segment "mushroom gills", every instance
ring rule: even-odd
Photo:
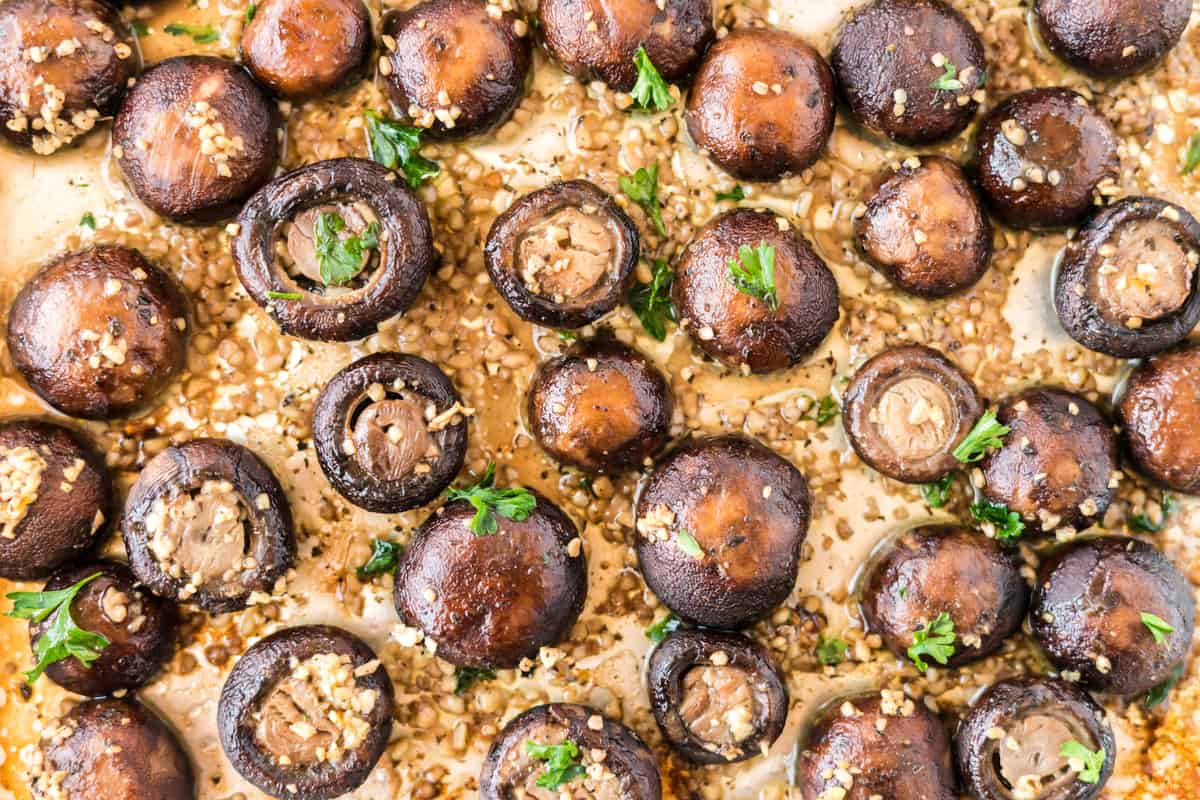
[[[355,236],[361,242],[374,231],[377,239],[380,224],[377,216],[367,203],[339,201],[310,207],[295,215],[292,220],[284,225],[277,253],[282,258],[285,271],[306,290],[313,293],[331,297],[348,294],[368,284],[372,269],[380,262],[376,255],[377,248],[363,244],[357,270],[349,279],[342,282],[327,279],[321,269],[321,248],[342,245]],[[321,216],[332,215],[332,220],[341,220],[341,229],[333,233],[337,241],[324,244],[318,241],[317,232]]]
[[[1108,255],[1100,265],[1096,279],[1098,304],[1103,314],[1132,328],[1139,327],[1142,321],[1160,319],[1177,311],[1185,305],[1192,293],[1194,276],[1200,253],[1185,246],[1177,229],[1157,219],[1138,220],[1120,228],[1112,242],[1107,243],[1100,248],[1101,257]]]
[[[926,459],[946,448],[949,438],[957,429],[958,414],[955,405],[946,390],[936,383],[921,377],[904,377],[883,392],[876,407],[869,412],[869,417],[881,436],[894,451],[908,459]]]
[[[1066,758],[1061,755],[1063,745],[1073,741],[1087,741],[1091,750],[1090,737],[1062,717],[1045,710],[1033,713],[1020,719],[1014,729],[993,732],[1003,737],[996,741],[991,759],[996,778],[1018,798],[1035,798],[1048,796],[1073,783],[1077,777]]]
[[[250,518],[239,494],[230,482],[223,480],[206,480],[197,487],[157,497],[146,519],[146,530],[150,534],[149,549],[166,574],[176,578],[187,576],[190,587],[212,586],[222,593],[236,593],[242,589],[236,580],[243,571],[253,570],[257,565],[252,553],[255,541]]]
[[[597,213],[597,208],[568,206],[557,210],[530,227],[520,238],[517,249],[521,277],[530,292],[561,302],[580,299],[602,284],[612,270],[616,248],[614,244],[618,235],[611,220]]]
[[[683,691],[679,714],[693,736],[702,742],[704,747],[727,758],[737,758],[743,754],[742,743],[751,738],[757,731],[756,721],[762,716],[762,700],[750,675],[740,666],[721,665],[697,665],[683,675]]]
[[[364,471],[382,480],[396,481],[413,474],[431,471],[430,463],[436,460],[442,452],[434,435],[433,422],[427,421],[432,405],[427,409],[419,405],[414,396],[387,392],[377,383],[368,389],[368,401],[360,405],[354,414],[347,418],[345,443],[349,443],[348,449]],[[377,401],[370,398],[370,393],[380,397]]]

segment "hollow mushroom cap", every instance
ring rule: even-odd
[[[1192,13],[1192,0],[1037,0],[1033,10],[1038,34],[1053,52],[1071,65],[1093,76],[1104,78],[1123,78],[1138,72],[1154,64],[1179,42]]]
[[[528,791],[545,766],[544,762],[532,759],[526,752],[526,741],[532,741],[538,744],[559,744],[569,740],[577,745],[583,764],[598,767],[599,779],[589,776],[580,779],[597,797],[611,797],[623,800],[662,800],[661,778],[656,758],[635,732],[620,722],[607,718],[587,706],[564,703],[551,703],[533,707],[513,718],[493,741],[483,765],[480,780],[480,800],[508,800],[522,789]],[[593,760],[593,751],[604,752],[603,760],[598,766]]]
[[[586,180],[559,181],[521,197],[494,221],[488,233],[484,255],[487,269],[495,288],[518,316],[535,324],[557,328],[578,328],[596,321],[623,301],[632,281],[640,252],[640,237],[636,226],[609,194]]]
[[[403,313],[413,304],[436,261],[428,214],[414,194],[388,169],[365,159],[341,158],[310,164],[278,177],[252,196],[238,216],[239,231],[232,247],[238,276],[249,295],[272,316],[286,334],[324,341],[346,341],[360,339],[375,333],[380,323]],[[316,261],[313,238],[298,229],[301,216],[317,211],[351,215],[350,204],[363,203],[377,219],[380,229],[378,246],[370,250],[368,260],[359,275],[363,284],[349,286],[347,291],[334,291],[317,276],[293,276],[282,263],[276,246],[283,238],[290,257]]]
[[[371,19],[363,0],[266,0],[256,6],[254,14],[243,30],[241,44],[243,61],[253,76],[274,93],[293,100],[303,100],[323,94],[341,86],[364,67],[372,47]]]
[[[173,731],[152,711],[134,699],[89,699],[77,705],[56,723],[48,726],[42,731],[41,756],[28,779],[35,797],[56,800],[95,800],[99,798],[153,798],[157,800],[194,800],[197,789],[188,755]]]
[[[1200,494],[1200,438],[1195,434],[1200,428],[1200,407],[1193,399],[1200,396],[1200,346],[1188,345],[1156,356],[1141,364],[1132,372],[1116,408],[1125,449],[1138,470],[1160,484],[1188,494]]]
[[[940,0],[876,0],[858,11],[846,24],[830,58],[840,94],[853,115],[866,129],[908,145],[927,144],[954,136],[966,128],[978,109],[976,93],[984,87],[987,66],[981,37],[961,13]]]
[[[64,414],[89,419],[109,419],[135,413],[155,401],[182,370],[185,362],[190,313],[184,291],[174,278],[145,259],[137,250],[113,245],[102,245],[61,257],[40,269],[18,294],[9,313],[7,340],[14,365],[39,396]]]
[[[704,0],[664,0],[661,6],[653,0],[548,0],[538,5],[537,13],[541,35],[547,49],[564,70],[584,82],[600,80],[616,91],[630,92],[639,76],[633,60],[639,47],[644,47],[647,55],[665,81],[676,82],[685,79],[715,37],[712,4]],[[593,20],[604,21],[602,26],[588,24]]]
[[[1018,796],[1039,800],[1089,800],[1100,793],[1112,773],[1117,746],[1103,708],[1078,686],[1054,678],[1028,675],[1005,679],[989,686],[960,721],[953,741],[960,775],[972,796],[981,800],[1015,800]],[[1061,754],[1062,745],[1074,740],[1090,751],[1103,750],[1104,760],[1096,783],[1082,783]],[[1026,775],[1027,793],[1015,793]]]
[[[115,116],[112,132],[113,152],[126,181],[136,196],[155,213],[182,222],[209,223],[226,218],[273,175],[279,155],[279,119],[276,107],[244,68],[227,59],[209,56],[187,55],[165,59],[147,70],[128,93]]]
[[[128,493],[122,535],[132,571],[147,588],[160,597],[193,602],[212,614],[245,609],[253,593],[270,594],[294,563],[296,546],[291,511],[286,495],[269,467],[250,450],[232,442],[219,439],[195,439],[169,447],[149,461]]]
[[[465,500],[454,500],[428,517],[414,536],[397,569],[394,584],[394,602],[401,621],[437,643],[438,656],[461,667],[515,668],[526,658],[535,658],[542,646],[553,646],[565,640],[583,608],[587,590],[586,561],[575,525],[557,506],[533,491],[536,505],[526,520],[514,520],[496,512],[497,532],[485,535],[475,534],[469,527],[476,510]]]
[[[636,503],[637,555],[646,585],[669,608],[686,621],[713,628],[736,629],[766,617],[789,596],[796,579],[801,552],[810,519],[810,499],[806,478],[788,461],[755,440],[731,435],[691,439],[672,450],[654,470]]]
[[[113,486],[104,459],[81,433],[52,422],[32,419],[9,419],[0,421],[0,491],[8,500],[0,518],[0,577],[12,580],[30,580],[46,577],[58,567],[79,557],[91,548],[114,515]]]
[[[742,634],[700,630],[680,630],[670,635],[652,651],[648,667],[648,686],[651,706],[658,725],[668,743],[690,761],[703,764],[722,764],[742,761],[764,753],[783,732],[789,708],[789,695],[785,678],[762,646]]]
[[[674,404],[671,388],[662,373],[641,353],[615,340],[590,340],[577,345],[564,354],[541,364],[531,383],[527,400],[529,427],[540,445],[555,459],[591,473],[617,472],[640,468],[663,446],[669,434]]]
[[[508,10],[493,17],[482,0],[425,0],[409,9],[388,11],[382,22],[383,34],[396,42],[385,56],[390,69],[382,71],[384,88],[395,108],[432,137],[458,139],[486,132],[507,120],[523,98],[532,61],[532,45],[525,22]]]
[[[847,437],[857,453],[868,465],[891,478],[911,483],[930,483],[962,466],[952,451],[968,434],[982,413],[983,405],[971,380],[946,357],[934,349],[919,345],[909,345],[888,349],[872,357],[855,374],[844,393],[842,418]]]
[[[687,102],[686,117],[688,131],[693,140],[719,167],[738,179],[753,181],[775,181],[809,167],[818,159],[834,130],[834,75],[820,54],[801,39],[784,31],[755,28],[736,28],[711,46],[699,64]]]
[[[1049,658],[1060,670],[1077,672],[1083,684],[1096,690],[1126,696],[1140,694],[1164,682],[1187,658],[1194,632],[1195,602],[1191,584],[1158,549],[1143,541],[1125,537],[1108,536],[1071,542],[1042,561],[1030,611],[1032,633]],[[1146,614],[1155,615],[1173,630],[1157,634],[1146,620]]]
[[[224,683],[217,708],[218,735],[227,760],[242,777],[271,796],[323,800],[347,794],[363,784],[385,750],[392,731],[394,696],[393,683],[374,652],[363,640],[340,628],[324,625],[307,625],[283,629],[254,643],[237,662]],[[307,721],[312,729],[308,736],[297,727]],[[341,753],[338,758],[321,757],[331,749]]]
[[[1184,340],[1200,320],[1200,224],[1185,208],[1159,199],[1146,197],[1127,197],[1097,213],[1068,244],[1055,280],[1055,305],[1059,320],[1069,335],[1087,348],[1119,358],[1140,358],[1165,350]]]
[[[8,0],[0,6],[0,131],[12,143],[47,156],[85,136],[97,126],[99,119],[113,115],[129,83],[140,71],[141,59],[136,40],[114,7],[98,0]],[[56,95],[62,94],[60,106]]]
[[[1118,438],[1102,411],[1081,396],[1056,388],[1034,387],[1004,400],[997,411],[997,421],[1011,429],[1000,448],[988,451],[980,463],[985,483],[980,492],[988,499],[1018,513],[1029,532],[1079,532],[1101,518],[1115,497],[1119,464]]]

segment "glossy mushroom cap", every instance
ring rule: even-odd
[[[1038,33],[1053,52],[1073,66],[1094,76],[1105,78],[1120,78],[1134,74],[1155,63],[1177,44],[1187,26],[1192,10],[1192,0],[1037,0],[1034,10]]]
[[[753,181],[775,181],[811,166],[819,157],[834,130],[834,83],[832,71],[817,51],[797,37],[787,32],[757,28],[738,28],[711,46],[699,65],[687,103],[686,116],[688,131],[694,141],[718,166],[738,179]]]
[[[172,276],[150,263],[136,250],[114,245],[103,245],[66,255],[42,268],[18,293],[9,315],[7,336],[14,364],[37,394],[64,414],[91,419],[108,419],[132,414],[155,402],[184,367],[190,322],[188,304],[183,289]]]
[[[1200,396],[1200,346],[1189,345],[1154,357],[1138,366],[1130,376],[1117,408],[1124,446],[1137,469],[1162,485],[1190,494],[1200,494],[1200,406],[1194,400]]]
[[[371,18],[362,0],[266,0],[257,6],[253,17],[243,30],[241,43],[243,60],[253,76],[274,93],[293,100],[301,100],[320,95],[337,88],[362,69],[370,53],[372,42]]]

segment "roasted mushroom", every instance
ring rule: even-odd
[[[0,496],[4,501],[0,511],[0,577],[12,580],[27,580],[45,577],[62,564],[73,560],[89,550],[113,515],[113,487],[104,459],[82,435],[68,428],[46,421],[17,419],[0,422]]]
[[[1075,224],[1116,187],[1119,163],[1117,136],[1103,115],[1092,109],[1084,97],[1066,88],[1037,88],[1014,95],[989,112],[982,122],[977,135],[977,171],[981,189],[995,211],[1006,223],[1019,228],[1052,228]]]
[[[246,71],[228,59],[191,55],[166,59],[145,72],[125,98],[114,119],[112,135],[114,155],[132,191],[154,212],[177,221],[210,223],[226,217],[271,177],[279,156],[279,119],[274,105]]]
[[[961,14],[942,0],[876,0],[857,12],[847,23],[830,57],[840,94],[856,119],[867,129],[908,145],[926,144],[955,136],[969,124],[979,106],[986,75],[986,61],[981,37]]]
[[[748,366],[753,373],[765,373],[793,366],[809,356],[822,342],[839,319],[838,286],[833,275],[800,232],[792,228],[786,219],[767,211],[740,209],[726,213],[709,222],[688,244],[676,266],[672,292],[681,323],[702,351],[731,367]]]
[[[1103,708],[1081,689],[1065,681],[1039,676],[1021,676],[994,683],[980,696],[958,725],[954,741],[958,770],[972,796],[981,800],[1089,800],[1101,792],[1111,773],[1116,753],[1115,741]],[[1091,753],[1101,753],[1102,766],[1085,782],[1079,778],[1083,765],[1063,753],[1079,752],[1071,743]]]
[[[1097,77],[1118,78],[1129,76],[1155,63],[1178,43],[1188,23],[1192,10],[1192,0],[1037,0],[1034,10],[1038,33],[1054,53],[1074,67]]]
[[[196,787],[191,764],[177,737],[165,723],[145,706],[131,699],[96,699],[77,704],[64,718],[43,728],[39,757],[31,761],[29,785],[38,800],[96,800],[102,798],[129,800],[195,800]]]
[[[244,447],[222,439],[196,439],[166,448],[146,465],[127,496],[123,528],[124,542],[132,570],[140,581],[160,597],[193,602],[212,614],[245,609],[253,594],[269,595],[295,562],[295,540],[290,506],[276,477],[256,455]]]
[[[587,590],[587,569],[580,536],[573,522],[557,507],[536,493],[521,489],[507,491],[523,493],[532,504],[524,516],[498,507],[489,478],[467,492],[485,508],[479,509],[466,499],[455,499],[428,518],[414,536],[399,565],[395,578],[394,603],[402,621],[436,643],[439,657],[460,666],[514,668],[524,659],[536,657],[541,648],[564,641],[582,610]]]
[[[45,674],[62,687],[85,696],[99,696],[134,690],[150,682],[173,655],[178,621],[173,604],[142,591],[129,567],[117,561],[96,560],[67,566],[51,576],[42,591],[49,592],[66,590],[86,580],[66,610],[80,629],[105,637],[108,643],[90,666],[73,657],[53,662],[46,667]],[[36,655],[37,642],[53,623],[53,616],[30,624],[30,641]]]
[[[1200,494],[1200,404],[1200,346],[1190,345],[1155,357],[1137,367],[1129,378],[1117,408],[1125,448],[1139,470],[1161,484],[1185,493]]]
[[[140,69],[140,55],[135,39],[115,8],[98,0],[10,0],[0,5],[0,131],[10,142],[47,156],[72,143],[95,128],[100,119],[112,115],[131,81]]]
[[[670,431],[674,399],[666,378],[643,354],[615,340],[593,340],[579,344],[565,354],[542,364],[533,378],[528,395],[528,424],[539,444],[556,459],[591,473],[614,472],[641,468],[664,444]]]
[[[393,513],[421,506],[432,501],[451,483],[463,465],[467,444],[467,411],[449,378],[434,364],[416,356],[397,353],[377,353],[362,358],[337,373],[323,389],[314,408],[312,425],[318,461],[328,480],[346,499],[373,512]]]
[[[899,691],[885,690],[849,698],[827,709],[810,731],[798,758],[796,780],[804,800],[823,800],[834,796],[849,800],[866,800],[880,796],[895,800],[958,800],[949,739],[941,721],[922,703],[916,702]]]
[[[637,553],[644,580],[657,597],[684,620],[707,627],[737,629],[765,617],[789,596],[796,579],[801,551],[810,521],[810,500],[806,478],[788,461],[756,441],[735,435],[692,439],[673,450],[655,470],[636,504]]]
[[[1055,282],[1055,304],[1060,322],[1073,339],[1093,350],[1121,358],[1139,358],[1159,352],[1183,341],[1200,320],[1200,223],[1184,208],[1155,198],[1130,196],[1099,212],[1068,244]]]
[[[251,297],[268,311],[285,333],[310,339],[342,341],[359,339],[375,333],[379,323],[403,313],[415,300],[436,260],[428,215],[416,197],[388,168],[358,158],[342,158],[309,164],[273,180],[249,199],[238,217],[239,231],[232,247],[238,276]]]
[[[585,706],[565,703],[553,703],[533,707],[513,718],[492,743],[480,775],[480,800],[510,800],[515,797],[552,798],[560,796],[554,790],[570,792],[578,786],[583,796],[627,800],[662,800],[661,780],[655,757],[637,735],[622,723],[607,718]],[[579,766],[565,781],[549,790],[538,782],[548,772],[547,762],[555,751],[563,753],[564,760]]]
[[[384,41],[387,47],[386,68],[381,68],[385,89],[395,109],[432,136],[444,138],[463,138],[488,131],[507,119],[523,98],[532,61],[532,47],[525,22],[508,10],[492,16],[490,7],[480,0],[425,0],[409,9],[388,11],[383,20]]]
[[[37,394],[64,414],[91,419],[107,419],[135,413],[155,401],[179,373],[185,363],[190,313],[183,289],[172,276],[147,261],[138,251],[114,245],[104,245],[69,254],[43,267],[19,292],[9,314],[7,337],[13,362]]]
[[[648,668],[650,703],[659,727],[668,742],[689,760],[704,764],[720,764],[742,761],[765,752],[784,730],[790,701],[785,679],[762,646],[742,634],[697,630],[680,630],[669,636],[652,653]]]
[[[600,80],[618,92],[630,92],[639,77],[634,55],[643,46],[647,57],[666,81],[675,82],[685,79],[715,36],[712,4],[706,0],[664,0],[661,5],[652,0],[547,0],[538,5],[537,11],[540,30],[547,50],[567,72],[584,82]],[[593,20],[604,20],[603,26],[591,24]]]
[[[939,665],[954,668],[997,652],[1005,640],[1020,628],[1028,602],[1028,588],[1020,573],[1020,558],[995,540],[958,525],[925,525],[908,530],[886,545],[870,565],[862,586],[861,605],[869,630],[881,636],[889,648],[901,658],[908,657],[917,629],[927,629],[944,613],[953,625],[953,653]]]
[[[222,688],[217,711],[218,734],[227,759],[240,775],[262,791],[276,797],[324,800],[352,792],[366,780],[386,748],[392,729],[394,690],[390,679],[373,650],[359,638],[342,629],[322,624],[286,628],[256,642],[237,662]]]
[[[924,483],[937,480],[962,465],[952,452],[968,434],[982,413],[982,403],[971,380],[946,357],[936,350],[920,345],[894,347],[877,354],[860,367],[845,391],[843,402],[843,423],[848,439],[863,461],[888,477],[911,483]]]
[[[371,20],[363,0],[266,0],[256,6],[254,15],[243,31],[241,44],[243,61],[256,79],[275,93],[292,100],[301,100],[323,94],[337,88],[362,69],[370,53],[372,41]]]
[[[1142,540],[1115,536],[1073,541],[1042,561],[1030,611],[1031,632],[1059,670],[1075,672],[1084,684],[1096,690],[1128,696],[1142,693],[1166,681],[1187,658],[1194,632],[1195,601],[1191,584],[1159,550]]]
[[[867,261],[899,288],[922,297],[941,297],[961,291],[977,283],[988,267],[992,252],[992,227],[974,190],[956,163],[940,156],[910,156],[878,178],[865,201],[865,212],[855,220],[856,243]]]
[[[718,166],[738,179],[753,181],[776,181],[789,174],[800,172],[817,160],[834,130],[834,83],[832,71],[817,51],[797,37],[787,32],[757,28],[738,28],[711,46],[699,65],[687,103],[686,117],[688,131],[694,141]]]
[[[520,198],[493,222],[486,241],[485,262],[494,286],[517,315],[530,322],[553,328],[577,328],[592,323],[621,303],[632,280],[640,252],[640,238],[635,225],[609,194],[587,181],[577,180],[555,183]]]
[[[1101,411],[1083,397],[1057,388],[1031,388],[1005,400],[998,409],[997,421],[1011,429],[1000,448],[990,450],[980,463],[985,483],[981,491],[985,498],[1019,514],[1028,531],[1068,535],[1085,529],[1104,514],[1116,493],[1119,465],[1117,436]]]

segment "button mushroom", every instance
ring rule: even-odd
[[[301,100],[327,93],[343,84],[363,67],[370,53],[372,41],[371,20],[363,0],[267,0],[256,7],[254,15],[243,30],[241,43],[243,60],[253,76],[274,93],[293,100]]]
[[[1037,31],[1053,52],[1071,65],[1094,76],[1105,78],[1126,77],[1151,66],[1177,44],[1187,26],[1192,10],[1192,0],[1052,0],[1037,0],[1034,10]]]
[[[1159,483],[1185,493],[1200,494],[1200,439],[1196,435],[1200,428],[1200,365],[1200,346],[1190,345],[1157,356],[1138,366],[1130,376],[1117,407],[1123,441],[1132,461],[1140,471]]]

